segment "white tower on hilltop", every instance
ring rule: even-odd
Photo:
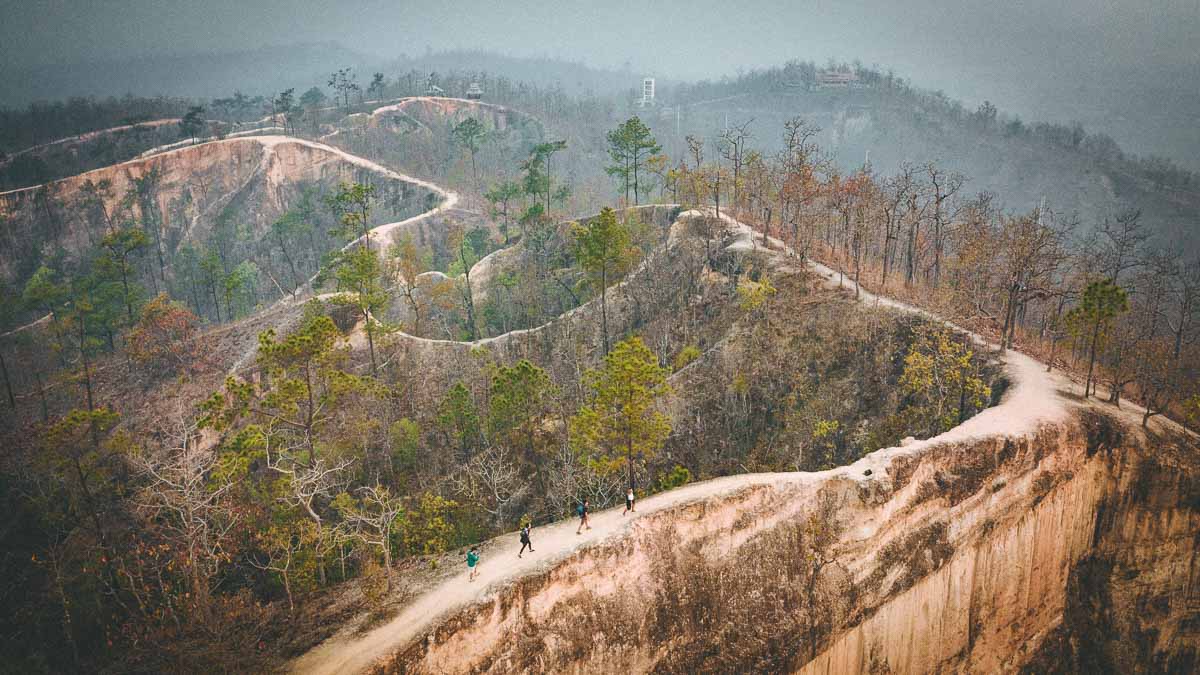
[[[643,79],[642,90],[642,96],[639,102],[639,107],[643,108],[655,106],[655,79],[648,77]]]

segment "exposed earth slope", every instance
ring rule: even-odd
[[[1195,437],[1162,420],[1142,432],[1133,413],[1076,398],[1075,382],[1012,350],[1001,357],[1008,386],[1000,402],[940,436],[877,451],[849,465],[823,472],[753,473],[696,483],[642,499],[635,515],[609,510],[594,514],[591,528],[577,535],[575,522],[560,522],[534,530],[535,553],[518,559],[515,533],[485,542],[480,578],[470,583],[464,570],[417,595],[394,616],[363,633],[346,628],[289,664],[294,672],[804,672],[1193,671],[1200,665],[1200,458]],[[104,220],[148,172],[161,172],[152,201],[132,206],[142,216],[156,208],[159,238],[169,249],[207,236],[219,214],[237,209],[251,227],[262,231],[296,199],[302,185],[374,180],[395,192],[370,225],[372,242],[393,243],[404,233],[435,240],[466,213],[455,193],[322,143],[277,136],[218,140],[166,152],[51,184],[64,203],[79,205],[86,181],[108,180],[112,193],[85,207],[70,226],[41,238],[47,186],[0,194],[0,212],[11,217],[0,274],[19,282],[52,247],[78,256],[92,246]],[[594,298],[542,325],[468,342],[396,333],[392,346],[425,381],[443,378],[482,346],[507,359],[553,352],[561,335],[588,346],[600,340]],[[638,212],[665,232],[666,243],[607,292],[614,333],[650,324],[676,304],[639,305],[647,276],[669,268],[681,231],[713,214],[659,205]],[[214,389],[226,373],[249,375],[258,331],[295,324],[303,301],[322,291],[306,284],[246,318],[208,331],[215,366],[189,384],[193,394]],[[815,262],[802,266],[787,248],[726,217],[719,256],[763,255],[772,273],[810,274],[836,287],[841,276]],[[471,270],[481,298],[494,274],[517,264],[516,246],[478,261]],[[413,116],[457,114],[462,106],[419,100],[384,110]],[[137,397],[147,412],[182,394],[178,384],[158,382]],[[858,302],[915,313],[920,310],[863,292]],[[100,366],[97,377],[118,390],[126,372]],[[345,342],[362,357],[362,330],[351,325]],[[649,285],[671,286],[668,276]],[[718,339],[705,354],[723,349]]]
[[[818,473],[753,474],[708,481],[650,497],[633,517],[612,509],[595,515],[592,528],[577,536],[571,521],[535,530],[536,554],[517,559],[515,534],[487,543],[480,578],[469,584],[465,571],[419,596],[390,621],[362,635],[337,635],[292,664],[296,672],[672,672],[771,670],[819,673],[1040,670],[1049,667],[1071,671],[1103,663],[1127,672],[1192,669],[1197,655],[1195,557],[1200,520],[1200,468],[1194,439],[1165,424],[1152,434],[1134,433],[1135,416],[1082,403],[1070,393],[1075,384],[1020,353],[1003,357],[1010,386],[1001,403],[938,437],[876,452],[849,466]],[[862,303],[907,307],[863,293]],[[835,284],[836,274],[818,265],[814,270]],[[1165,472],[1173,477],[1167,484],[1149,485]]]

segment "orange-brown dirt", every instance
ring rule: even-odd
[[[535,539],[539,555],[517,559],[514,534],[492,541],[479,580],[469,583],[464,572],[415,598],[390,621],[364,634],[336,635],[291,664],[296,672],[464,673],[469,672],[802,672],[806,673],[1029,672],[1190,672],[1199,664],[1200,572],[1195,561],[1200,539],[1200,451],[1195,437],[1164,421],[1143,432],[1137,412],[1078,400],[1073,382],[1018,352],[1003,357],[1009,386],[1001,403],[940,436],[873,453],[850,466],[824,472],[736,476],[692,485],[644,499],[635,518],[614,510],[595,515],[594,529],[577,536],[573,521],[539,529]],[[861,302],[912,309],[863,292]],[[833,272],[813,264],[816,274],[836,283]]]

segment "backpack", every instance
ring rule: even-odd
[[[530,542],[529,530],[526,528],[522,528],[520,532],[520,539],[521,543],[525,543],[526,544]]]
[[[577,515],[581,517],[585,514],[585,507],[582,503],[578,503],[576,511]]]

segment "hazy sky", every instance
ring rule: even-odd
[[[635,66],[683,77],[732,72],[739,67],[779,63],[789,58],[861,57],[864,61],[893,64],[908,70],[940,74],[962,64],[974,67],[1003,65],[1060,69],[1087,64],[1177,64],[1200,61],[1196,44],[1200,27],[1200,0],[685,0],[430,0],[0,0],[0,48],[4,62],[13,65],[119,57],[161,51],[233,49],[298,41],[335,40],[353,48],[384,55],[454,47],[479,47],[521,54],[563,56],[611,66],[630,60]]]
[[[1133,147],[1193,160],[1200,137],[1200,0],[319,0],[0,0],[0,69],[36,64],[116,59],[163,52],[221,51],[300,42],[333,41],[370,56],[388,57],[454,48],[497,50],[516,55],[560,57],[609,68],[629,63],[637,72],[686,79],[734,74],[740,69],[780,64],[789,59],[855,59],[892,68],[924,87],[943,90],[973,107],[987,97],[1004,109],[1034,119],[1079,120],[1133,142]]]

